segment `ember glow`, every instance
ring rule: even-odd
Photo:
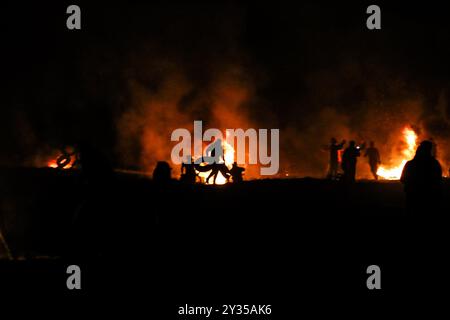
[[[49,161],[48,160],[47,167],[57,169],[57,168],[64,169],[68,169],[72,168],[74,160],[72,160],[62,167],[58,167],[57,160],[58,159],[53,159]]]
[[[56,159],[51,159],[53,160],[48,161],[47,166],[50,168],[58,168],[58,166],[56,162]]]
[[[378,169],[377,174],[381,177],[388,180],[398,180],[400,179],[403,168],[407,161],[413,158],[415,153],[416,147],[417,136],[415,132],[410,127],[405,127],[402,132],[403,137],[402,137],[406,147],[402,151],[401,155],[396,159],[394,163],[398,163],[397,165],[391,166],[380,166]]]
[[[47,167],[57,169],[69,169],[73,168],[76,164],[76,158],[77,158],[75,150],[71,147],[67,147],[62,153],[54,153],[50,160],[47,161]]]

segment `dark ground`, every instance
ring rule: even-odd
[[[301,314],[307,310],[319,315],[326,313],[337,314],[354,310],[353,305],[367,306],[368,310],[390,307],[414,309],[416,298],[423,306],[424,298],[446,298],[438,289],[448,286],[448,268],[445,229],[449,203],[445,201],[441,212],[427,212],[418,224],[412,224],[404,209],[404,196],[400,182],[382,182],[362,181],[350,188],[336,182],[314,179],[268,180],[250,181],[234,186],[187,186],[174,182],[165,186],[159,186],[143,176],[119,174],[107,185],[88,188],[77,171],[59,171],[51,169],[3,169],[1,173],[1,204],[0,227],[16,261],[0,261],[2,292],[27,292],[38,296],[43,293],[94,298],[106,295],[120,302],[123,296],[132,297],[136,304],[140,303],[168,319],[176,316],[176,306],[188,303],[209,304],[243,303],[272,304],[274,311],[272,318],[286,319],[288,314]],[[76,292],[66,290],[66,267],[70,264],[80,264],[83,274],[83,290]],[[369,291],[366,287],[366,267],[372,264],[378,264],[382,271],[382,291]],[[445,200],[449,199],[450,183],[445,181]],[[139,291],[152,296],[146,299]]]

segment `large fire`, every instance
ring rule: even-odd
[[[388,180],[399,180],[401,176],[402,171],[407,161],[413,158],[415,153],[416,147],[417,136],[415,132],[410,127],[405,127],[402,132],[404,141],[406,147],[402,151],[401,156],[395,161],[397,164],[393,166],[380,166],[377,171],[377,174],[381,177]]]

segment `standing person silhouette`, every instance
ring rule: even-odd
[[[346,141],[344,140],[339,144],[338,144],[336,139],[331,137],[330,144],[328,147],[329,153],[329,169],[327,177],[330,179],[336,179],[338,172],[339,163],[339,159],[338,152],[343,149],[344,144],[345,145]]]
[[[378,180],[378,174],[377,176],[378,167],[381,162],[379,152],[375,145],[373,141],[371,141],[369,147],[370,148],[367,148],[365,152],[364,157],[368,157],[368,159],[372,175],[373,175],[375,180]]]
[[[433,156],[433,142],[426,140],[421,142],[416,151],[415,157],[406,163],[402,171],[401,180],[404,186],[404,190],[406,194],[406,206],[407,212],[414,215],[433,214],[439,208],[442,195],[442,169],[440,164]]]
[[[356,174],[356,169],[357,159],[360,155],[360,150],[356,145],[355,141],[350,141],[348,146],[345,150],[343,154],[342,161],[342,168],[344,172],[344,179],[347,183],[351,183],[355,182]]]

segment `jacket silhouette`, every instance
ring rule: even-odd
[[[342,168],[344,172],[344,181],[349,182],[353,182],[355,181],[356,173],[356,169],[357,159],[360,155],[360,150],[356,145],[355,141],[350,141],[349,146],[345,150],[342,157]]]
[[[430,214],[440,206],[442,191],[442,170],[438,161],[432,156],[433,144],[431,141],[423,141],[418,147],[414,158],[406,163],[403,169],[401,177],[401,181],[404,185],[404,190],[406,194],[406,203],[407,211],[411,213]]]

